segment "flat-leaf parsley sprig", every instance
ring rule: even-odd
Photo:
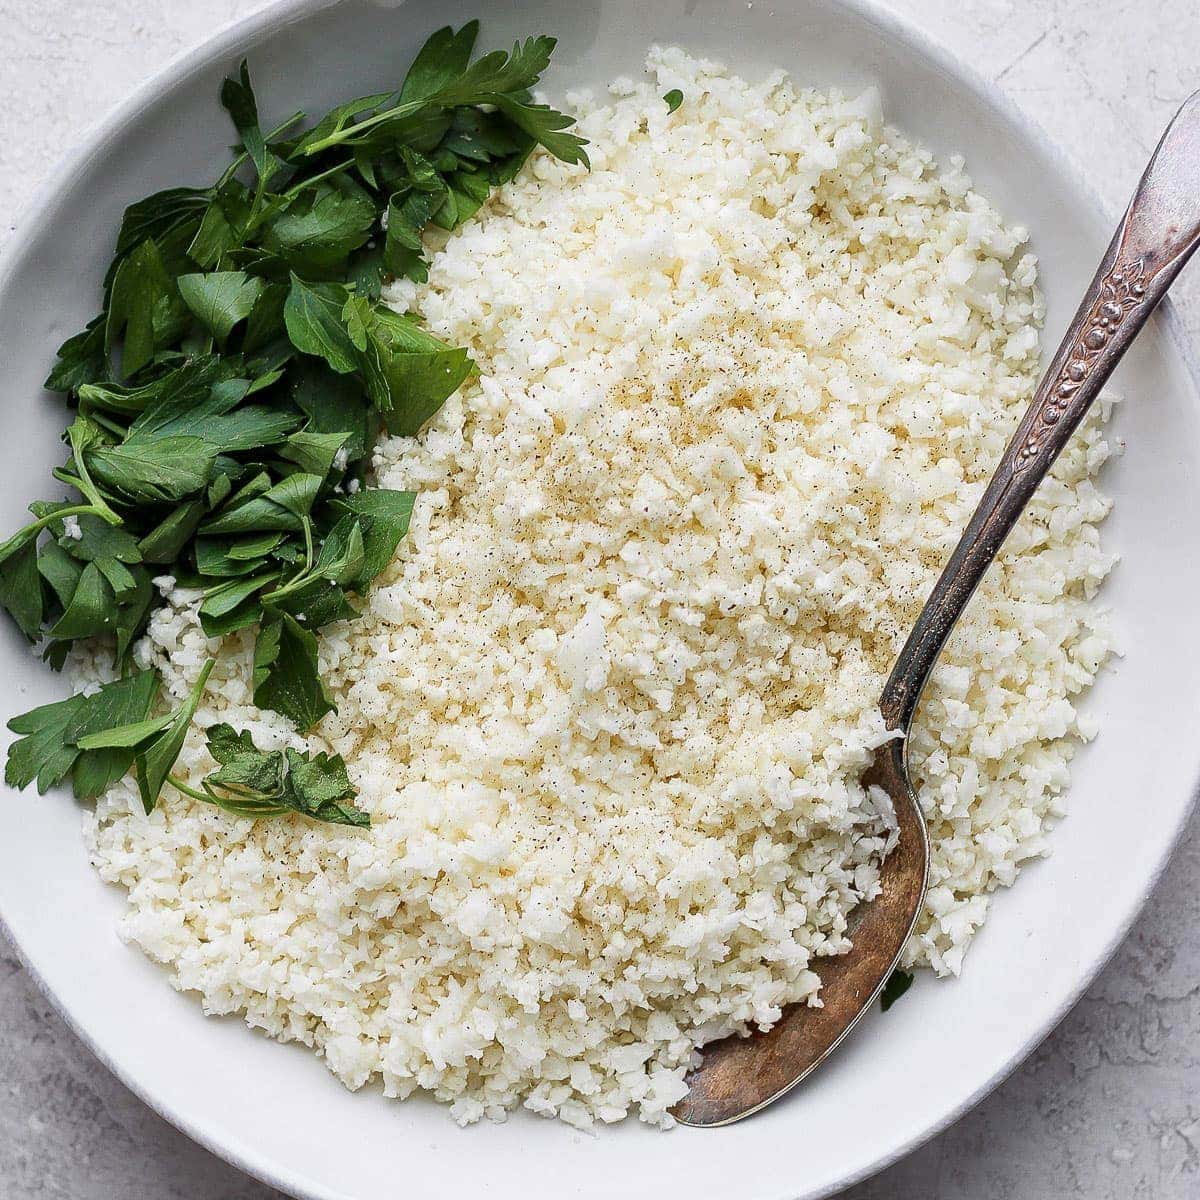
[[[306,731],[335,705],[318,673],[317,629],[357,615],[353,602],[388,563],[408,528],[414,493],[361,487],[379,429],[413,435],[475,369],[470,356],[380,303],[387,278],[427,279],[425,230],[457,228],[539,147],[567,162],[588,165],[584,139],[569,131],[574,119],[531,98],[549,62],[555,39],[537,36],[472,60],[479,22],[430,36],[398,89],[339,105],[307,129],[300,113],[264,130],[246,62],[221,88],[220,99],[238,134],[235,158],[213,186],[162,190],[126,208],[96,318],[61,346],[45,387],[65,394],[75,414],[64,435],[68,458],[52,475],[77,498],[31,503],[32,521],[0,544],[0,604],[56,670],[79,639],[108,639],[120,678],[98,690],[16,716],[5,776],[11,785],[45,790],[69,778],[80,799],[95,797],[132,768],[148,813],[166,784],[246,817],[296,812],[323,821],[365,825],[340,757],[258,751],[248,736],[214,725],[207,744],[219,767],[197,790],[171,774],[209,675],[207,666],[184,704],[158,716],[158,674],[134,669],[132,650],[159,602],[156,576],[199,592],[199,620],[210,638],[256,626],[252,697]]]

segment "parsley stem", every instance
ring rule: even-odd
[[[332,166],[326,170],[305,179],[299,182],[281,194],[288,199],[293,199],[304,190],[320,182],[330,176],[338,174],[354,166],[354,160],[350,159]]]
[[[102,515],[101,510],[95,505],[88,503],[80,503],[59,509],[33,522],[24,528],[21,533],[39,532],[55,520],[77,515]]]
[[[66,467],[54,469],[51,473],[53,477],[73,488],[89,499],[89,503],[86,508],[109,524],[115,526],[122,524],[121,518],[104,502],[102,497],[89,479],[86,483],[77,475],[71,473]]]
[[[427,106],[434,104],[438,107],[445,107],[430,99],[424,99],[400,104],[338,130],[315,142],[305,146],[302,152],[306,157],[310,157],[332,146],[340,144],[368,129],[388,120],[411,116]]]
[[[313,551],[312,520],[307,516],[303,516],[302,520],[305,543],[305,566],[303,574],[311,570],[313,563]]]
[[[177,776],[173,774],[168,774],[167,780],[177,791],[194,799],[209,803],[213,802],[212,798],[204,793],[192,787]]]
[[[83,515],[105,515],[93,504],[77,504],[66,506],[33,521],[0,543],[0,561],[4,560],[14,550],[57,520],[72,516]]]
[[[85,449],[92,444],[90,430],[86,423],[77,418],[67,429],[67,437],[72,450],[72,457],[78,477],[76,484],[77,490],[96,507],[101,517],[110,525],[117,526],[122,525],[122,518],[108,506],[91,477],[84,459]]]
[[[94,410],[88,413],[89,419],[103,428],[112,433],[120,439],[124,441],[128,433],[127,429],[115,421]]]
[[[312,521],[308,516],[302,517],[305,545],[305,564],[290,580],[269,592],[262,593],[261,598],[264,603],[276,602],[282,597],[294,591],[303,584],[307,582],[314,565],[314,545],[312,533]]]
[[[249,156],[247,152],[243,150],[233,161],[222,175],[213,189],[214,193],[218,191],[232,179],[238,169],[248,160]],[[303,119],[305,114],[301,111],[297,111],[288,118],[265,135],[265,140],[268,142],[277,137],[299,121]]]

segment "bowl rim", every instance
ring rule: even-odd
[[[155,103],[214,62],[292,22],[341,5],[342,0],[271,0],[264,8],[225,25],[195,45],[176,54],[97,121],[79,141],[61,155],[19,209],[0,255],[0,295],[22,264],[44,212],[86,163],[105,153],[143,109]],[[1195,810],[1200,793],[1199,771],[1176,825],[1146,881],[1142,899],[1123,916],[1099,955],[1080,973],[1076,983],[1052,1016],[970,1093],[928,1127],[814,1193],[793,1186],[760,1200],[820,1200],[877,1174],[946,1130],[1002,1084],[1070,1013],[1119,948],[1153,896]],[[1084,218],[1093,224],[1116,223],[1092,184],[1048,133],[1013,102],[999,86],[911,19],[887,7],[883,0],[825,0],[876,27],[888,39],[919,52],[970,91],[1024,139],[1036,145],[1064,174],[1069,174],[1087,201]],[[155,1113],[198,1145],[252,1178],[300,1200],[353,1200],[347,1194],[297,1177],[283,1163],[223,1144],[186,1113],[163,1101],[130,1070],[109,1055],[55,994],[0,910],[0,926],[25,970],[71,1031],[109,1071]],[[1200,354],[1192,349],[1170,295],[1160,305],[1155,318],[1184,364],[1195,394],[1200,398]]]

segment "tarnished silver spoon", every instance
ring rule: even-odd
[[[859,910],[851,952],[820,967],[822,1008],[792,1006],[768,1033],[726,1038],[704,1048],[702,1064],[689,1076],[690,1093],[671,1110],[683,1125],[722,1126],[754,1113],[781,1097],[818,1067],[846,1037],[880,993],[916,923],[925,894],[928,871],[928,842],[924,819],[907,773],[907,734],[920,697],[935,662],[954,625],[1033,494],[1124,353],[1200,241],[1200,91],[1186,101],[1164,133],[1082,303],[959,542],[925,604],[885,686],[880,703],[887,726],[906,735],[879,748],[863,782],[883,789],[891,799],[899,825],[899,843],[882,865],[882,894]]]

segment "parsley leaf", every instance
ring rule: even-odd
[[[345,433],[323,433],[303,430],[291,435],[280,452],[281,457],[296,464],[302,471],[323,478],[332,472],[338,455],[349,435]]]
[[[187,249],[188,258],[203,269],[211,270],[217,267],[224,257],[242,245],[246,239],[256,218],[254,210],[254,199],[243,185],[236,179],[228,179],[214,189],[199,225]]]
[[[326,713],[336,709],[318,674],[316,637],[288,614],[283,612],[261,626],[254,650],[253,697],[255,704],[288,717],[301,732],[306,731]]]
[[[277,569],[269,569],[258,573],[233,577],[209,589],[200,604],[199,613],[202,627],[208,637],[221,636],[259,621],[262,613],[262,604],[258,597],[261,592],[276,581],[279,573]]]
[[[309,433],[339,433],[345,436],[344,448],[349,462],[363,458],[373,440],[374,427],[378,425],[378,418],[373,416],[367,400],[356,380],[335,374],[322,363],[315,360],[306,360],[293,371],[291,400],[309,419],[307,429]]]
[[[257,172],[260,189],[265,188],[275,172],[277,161],[269,149],[259,123],[256,99],[251,84],[247,61],[243,60],[240,65],[238,78],[226,78],[222,85],[220,95],[221,102],[228,112],[242,141],[243,148],[253,163]]]
[[[124,528],[112,525],[92,513],[80,513],[75,519],[78,538],[66,535],[65,519],[61,512],[54,514],[49,528],[58,538],[60,545],[68,547],[72,556],[82,562],[113,559],[130,565],[142,561],[142,555],[136,538]]]
[[[81,414],[67,427],[66,436],[72,451],[71,465],[74,469],[73,475],[60,468],[54,473],[56,477],[73,485],[110,524],[117,525],[121,523],[119,515],[110,507],[107,499],[91,478],[86,459],[89,451],[106,444],[104,432],[96,422]]]
[[[366,242],[377,220],[376,207],[368,195],[360,189],[323,184],[298,197],[266,227],[263,240],[265,246],[276,253],[294,269],[320,273],[334,268]]]
[[[203,514],[204,508],[201,502],[193,500],[177,506],[137,543],[140,554],[145,562],[164,565],[172,563],[180,556],[184,548],[193,538]]]
[[[290,786],[283,796],[288,807],[317,820],[363,827],[370,824],[369,815],[346,802],[357,794],[349,779],[345,764],[340,755],[329,756],[324,753],[302,754],[288,747],[286,754],[289,767],[288,782]]]
[[[449,25],[431,35],[409,68],[399,93],[399,102],[421,101],[433,96],[449,86],[466,71],[479,33],[479,20],[470,20],[456,33]]]
[[[218,787],[241,793],[258,793],[264,798],[274,799],[282,793],[285,761],[281,752],[262,752],[257,749],[249,732],[238,733],[227,723],[218,723],[207,730],[207,744],[210,755],[220,764],[218,770],[210,774],[205,781],[205,788]]]
[[[362,354],[364,380],[368,394],[381,413],[390,432],[399,436],[414,435],[474,370],[475,365],[465,349],[449,346],[423,330],[410,318],[400,316],[390,310],[376,306],[369,309],[364,322],[366,344]]]
[[[239,501],[236,496],[228,508],[202,524],[201,531],[205,535],[301,531],[323,482],[320,476],[296,472],[258,494]]]
[[[668,108],[668,113],[673,113],[679,108],[683,101],[684,97],[682,91],[678,89],[672,89],[664,94],[663,98]]]
[[[9,747],[5,771],[5,780],[11,787],[24,788],[36,779],[39,793],[44,793],[65,778],[72,768],[78,755],[78,749],[65,741],[65,731],[77,716],[85,697],[73,696],[68,700],[38,707],[8,721],[8,728],[13,732],[23,735]]]
[[[59,613],[69,604],[82,573],[83,567],[82,563],[63,549],[58,542],[51,540],[39,546],[37,561],[39,575],[50,588],[51,596],[42,595],[52,611],[56,605]]]
[[[133,436],[118,445],[98,447],[84,454],[91,475],[97,482],[134,502],[165,503],[180,501],[202,490],[210,479],[217,451],[208,441],[194,436],[168,435],[164,436]]]
[[[80,799],[95,798],[127,773],[132,762],[133,752],[123,747],[97,748],[87,744],[89,736],[110,726],[144,719],[149,712],[159,691],[159,680],[155,671],[143,670],[104,686],[93,696],[84,697],[80,710],[64,732],[64,738],[78,747],[80,752],[71,770],[74,795]]]
[[[8,612],[28,640],[36,641],[40,635],[44,613],[43,594],[38,568],[38,558],[36,538],[29,538],[4,557],[0,564],[0,603]]]
[[[148,240],[161,244],[175,241],[182,232],[190,235],[198,226],[209,201],[210,190],[190,187],[178,187],[157,192],[131,205],[125,210],[118,234],[114,259],[105,283],[111,283],[116,269],[125,255]]]
[[[887,1012],[897,1000],[906,993],[913,983],[914,975],[896,968],[890,975],[881,993],[880,999],[882,1011]]]
[[[298,752],[294,750],[265,752],[258,749],[248,731],[238,732],[224,723],[211,726],[207,733],[209,754],[221,765],[203,781],[204,790],[211,802],[237,815],[256,818],[295,812],[319,821],[362,827],[370,826],[370,817],[351,803],[356,794],[341,757]]]
[[[334,508],[358,517],[363,537],[363,565],[360,573],[351,583],[355,590],[361,590],[390,563],[400,541],[408,531],[416,492],[374,488],[338,498]]]
[[[147,814],[153,811],[164,784],[182,749],[186,736],[214,663],[210,659],[204,665],[192,690],[179,708],[174,711],[168,724],[160,730],[149,732],[149,736],[137,742],[134,753],[135,774],[144,809]]]
[[[167,270],[157,244],[148,238],[121,260],[113,279],[106,320],[104,350],[106,356],[111,355],[123,331],[122,370],[126,377],[132,376],[151,361],[157,351],[168,345],[183,330],[179,319],[182,306],[173,280]]]
[[[206,356],[187,360],[178,367],[167,370],[153,379],[139,385],[125,385],[108,382],[83,384],[77,390],[80,410],[85,414],[100,413],[120,419],[135,416],[158,404],[174,403],[189,408],[201,401],[216,380],[220,364],[216,358]]]
[[[224,345],[233,327],[250,315],[265,285],[263,279],[238,271],[216,271],[205,274],[197,273],[181,275],[176,280],[183,301],[220,346]]]
[[[284,318],[289,339],[296,348],[304,353],[323,358],[335,372],[345,374],[354,371],[358,364],[357,354],[342,319],[342,313],[350,294],[343,285],[331,283],[308,284],[293,273],[290,290],[284,305]]]
[[[71,598],[62,615],[46,634],[49,639],[70,641],[81,638],[94,637],[111,632],[115,622],[116,596],[108,580],[95,562],[89,562],[82,571]]]
[[[127,439],[144,441],[178,437],[200,438],[216,451],[228,454],[240,451],[255,451],[282,441],[299,423],[300,415],[287,408],[251,405],[239,406],[247,392],[244,380],[229,380],[198,393],[175,394],[161,397],[140,414],[128,429]]]
[[[288,613],[304,623],[309,630],[314,630],[334,620],[354,618],[357,614],[347,600],[345,589],[356,585],[363,573],[365,562],[364,540],[361,522],[352,515],[341,519],[325,538],[316,561],[307,566],[289,581],[262,596],[262,604],[275,612]]]
[[[335,146],[367,144],[377,148],[399,139],[418,139],[422,120],[427,122],[441,110],[490,105],[499,110],[510,122],[563,161],[588,165],[584,138],[563,132],[575,119],[528,99],[546,66],[557,41],[549,37],[534,37],[515,44],[511,52],[494,51],[468,64],[465,57],[473,46],[477,25],[472,21],[455,34],[448,27],[433,35],[415,62],[397,103],[355,122],[340,119],[328,133],[304,142],[298,152],[307,158]]]
[[[46,390],[69,393],[83,385],[105,379],[109,372],[109,359],[105,349],[106,331],[106,318],[102,315],[92,320],[82,332],[69,338],[59,347],[55,363],[44,384]]]

